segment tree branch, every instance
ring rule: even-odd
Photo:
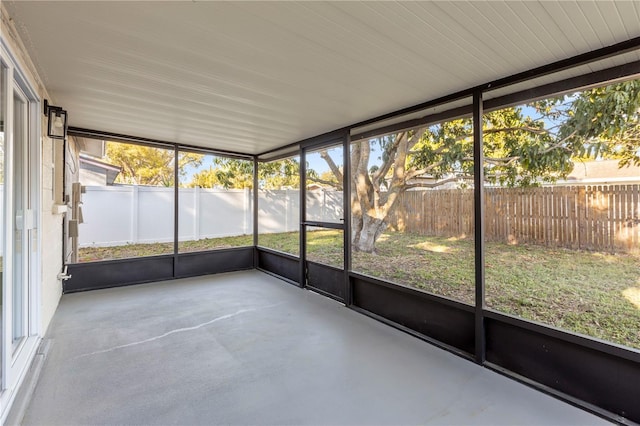
[[[373,176],[372,179],[373,183],[376,188],[379,188],[381,179],[384,179],[390,168],[396,155],[399,144],[404,140],[407,135],[406,132],[401,132],[397,134],[393,144],[390,148],[387,153],[387,158]]]
[[[333,181],[324,180],[319,178],[311,177],[313,176],[308,176],[307,179],[312,182],[325,185],[330,186],[338,190],[342,190],[342,185],[341,183],[337,183]]]
[[[413,147],[415,146],[427,129],[427,127],[421,127],[414,130],[414,134],[409,139],[407,143],[407,147],[406,152],[410,152]]]
[[[433,163],[428,166],[424,168],[415,170],[409,173],[407,173],[406,180],[407,181],[409,181],[417,177],[425,174],[444,163],[444,161],[438,161],[440,162]]]
[[[359,209],[363,211],[372,204],[371,199],[373,196],[373,186],[369,178],[368,167],[370,152],[370,144],[368,140],[364,140],[355,144],[351,154],[352,161],[351,163],[353,170],[352,176],[353,187],[355,190],[353,194],[357,199],[359,203]]]
[[[541,128],[529,126],[518,126],[516,127],[492,128],[483,130],[483,134],[491,134],[507,132],[524,131],[535,134],[548,134],[550,133],[548,129]]]
[[[321,158],[323,158],[328,165],[330,169],[336,177],[338,181],[341,185],[343,181],[343,177],[342,173],[339,168],[335,163],[326,150],[322,150],[320,153]]]
[[[431,183],[421,182],[417,182],[405,185],[405,190],[416,188],[433,188],[441,186],[448,183],[455,182],[459,181],[461,179],[470,180],[474,179],[471,177],[456,176],[448,178],[442,180]]]

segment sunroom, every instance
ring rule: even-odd
[[[2,3],[1,109],[3,202],[2,421],[29,424],[412,423],[639,423],[640,417],[640,2],[559,2],[25,2]]]

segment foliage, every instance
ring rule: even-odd
[[[483,147],[485,180],[489,183],[502,186],[535,186],[565,177],[572,171],[573,159],[617,158],[621,167],[630,164],[640,165],[640,80],[632,80],[570,94],[533,101],[524,105],[486,112],[483,116]],[[354,142],[351,147],[352,211],[354,217],[352,238],[355,250],[374,253],[376,241],[387,227],[389,215],[396,210],[399,197],[403,192],[415,188],[436,188],[444,185],[467,186],[473,182],[473,124],[470,116]],[[156,148],[123,146],[136,151],[119,157],[107,148],[112,162],[123,165],[122,181],[149,184],[171,184],[171,152],[158,153]],[[195,174],[188,186],[236,188],[252,188],[253,163],[245,160],[216,158],[210,168]],[[260,189],[299,188],[299,165],[297,160],[289,159],[259,164],[258,180]],[[319,152],[329,170],[320,173],[307,167],[307,180],[318,184],[342,190],[343,172],[327,150]],[[183,177],[185,164],[199,165],[203,159],[186,154],[180,158],[180,172]]]
[[[160,186],[170,187],[174,185],[174,151],[172,150],[147,146],[114,142],[106,142],[106,161],[122,168],[122,170],[116,179],[116,183],[126,184]],[[198,166],[202,161],[202,154],[185,153],[179,156],[178,166],[179,176],[185,176],[185,167],[189,165]]]
[[[585,158],[617,158],[621,167],[633,164],[640,167],[640,79],[638,79],[596,88],[585,91],[578,95],[572,103],[572,107],[566,111],[567,118],[560,132],[560,137],[567,140],[568,144],[576,155]]]
[[[571,157],[573,153],[560,143],[554,130],[546,127],[550,119],[547,115],[555,114],[555,109],[536,118],[523,114],[523,107],[510,107],[487,113],[483,116],[483,149],[485,178],[487,182],[509,187],[538,185],[542,182],[553,182],[560,177],[565,177],[572,169]],[[408,159],[411,168],[421,170],[434,179],[456,176],[460,181],[471,181],[473,174],[473,124],[471,118],[463,118],[432,126],[425,130],[419,141],[413,149],[414,153]],[[544,108],[534,101],[526,107],[540,111]]]
[[[572,170],[572,159],[620,158],[620,166],[640,163],[639,151],[640,143],[640,79],[587,90],[582,92],[531,102],[526,107],[537,112],[537,117],[523,114],[523,107],[512,107],[486,113],[483,118],[483,145],[485,160],[485,176],[488,182],[508,186],[530,186],[564,177]],[[453,173],[471,175],[471,163],[464,163],[472,158],[471,119],[462,119],[434,126],[426,131],[413,160],[421,166],[429,167],[432,175],[437,178]]]
[[[173,186],[174,180],[174,152],[171,150],[140,145],[127,144],[114,142],[107,142],[106,155],[105,161],[121,167],[122,171],[116,179],[116,183],[140,185]],[[178,160],[178,171],[181,182],[186,182],[180,186],[209,188],[220,187],[227,189],[244,189],[253,187],[253,162],[248,160],[236,159],[222,157],[213,157],[212,163],[208,169],[198,171],[191,176],[187,176],[188,168],[199,168],[207,157],[202,154],[187,152],[180,152]],[[258,170],[259,187],[265,189],[299,188],[299,161],[293,158],[260,164]]]
[[[186,185],[189,187],[196,187],[207,188],[222,187],[226,189],[239,189],[252,188],[253,184],[253,162],[246,160],[232,159],[221,157],[214,157],[213,164],[209,169],[198,172],[193,175],[191,181]]]
[[[259,163],[258,170],[259,189],[274,190],[286,188],[296,189],[300,187],[300,179],[299,175],[300,167],[299,161],[295,158],[289,158],[270,162]]]
[[[529,186],[538,185],[542,182],[553,182],[571,172],[573,159],[619,158],[621,167],[631,164],[640,165],[640,80],[633,80],[566,95],[532,102],[522,107],[511,107],[489,112],[483,116],[483,152],[485,159],[485,177],[488,182],[505,186]],[[470,117],[436,125],[427,129],[416,146],[409,162],[411,166],[420,167],[436,179],[451,175],[472,176],[472,123]]]
[[[322,187],[329,188],[335,188],[342,189],[342,182],[339,182],[337,177],[333,172],[329,170],[319,173],[312,169],[307,169],[307,184],[311,184],[314,183]]]
[[[187,186],[192,187],[212,188],[218,186],[227,189],[244,189],[253,187],[253,165],[251,161],[220,157],[216,157],[212,166],[208,169],[194,174],[191,181]],[[258,183],[260,189],[299,188],[299,162],[294,159],[286,159],[277,161],[258,164]]]
[[[335,148],[324,149],[316,153],[310,154],[313,156],[319,153],[319,157],[325,162],[329,169],[320,173],[319,173],[311,167],[308,160],[306,167],[306,175],[307,185],[312,183],[326,188],[332,187],[342,191],[343,175],[343,170],[341,166],[338,166],[332,157],[331,152],[342,152],[342,147],[333,147]]]
[[[573,167],[573,159],[619,158],[621,166],[640,163],[640,80],[634,80],[536,101],[524,105],[486,112],[483,116],[483,164],[485,179],[488,183],[504,186],[536,186],[546,182],[551,183],[568,175]],[[354,225],[354,249],[373,253],[375,241],[386,228],[388,216],[396,210],[399,194],[412,188],[434,188],[447,184],[460,187],[467,186],[473,181],[473,123],[469,116],[445,122],[355,142],[351,152]],[[374,153],[381,153],[376,159]]]

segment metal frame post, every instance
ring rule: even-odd
[[[254,156],[253,161],[253,194],[252,192],[253,200],[252,212],[253,226],[253,235],[254,257],[254,267],[258,268],[258,253],[257,249],[258,241],[258,225],[259,227],[258,218],[258,203],[259,199],[258,188],[259,181],[258,180],[258,170],[259,164],[256,156]]]
[[[345,305],[349,307],[352,303],[352,295],[351,282],[349,273],[352,264],[351,235],[351,172],[350,145],[351,141],[349,132],[347,132],[344,138],[343,145],[343,213],[344,219],[343,223],[344,227],[343,231],[344,243],[344,266],[345,288]]]
[[[473,95],[473,128],[474,192],[474,232],[475,254],[475,359],[478,364],[484,364],[486,357],[486,344],[484,324],[485,292],[484,259],[484,241],[485,205],[484,200],[483,139],[483,110],[482,91],[478,90]]]
[[[306,149],[301,147],[300,154],[300,166],[299,171],[300,175],[299,208],[299,217],[300,223],[299,240],[300,248],[299,246],[300,268],[300,287],[306,287],[306,227],[304,223],[306,219]]]
[[[179,245],[178,241],[179,237],[179,152],[180,154],[179,148],[176,144],[174,147],[174,248],[173,252],[174,260],[174,269],[173,274],[175,278],[178,266],[177,265],[178,261]]]

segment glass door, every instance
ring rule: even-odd
[[[19,89],[15,87],[13,99],[13,162],[14,166],[13,181],[13,264],[12,295],[12,343],[14,352],[27,334],[28,320],[27,316],[28,308],[29,249],[30,233],[33,227],[33,219],[29,201],[29,181],[28,104],[27,98]]]
[[[304,179],[304,199],[302,228],[303,236],[303,262],[305,281],[307,287],[333,298],[344,302],[346,294],[344,242],[345,235],[344,210],[344,149],[341,142],[313,149],[303,149]]]
[[[8,83],[8,68],[0,57],[0,284],[2,287],[0,289],[0,354],[4,353],[4,324],[6,320],[4,312],[6,304],[4,291],[6,276],[6,263],[5,240],[4,236],[5,226],[5,199],[7,191],[5,187],[6,178],[5,177],[5,158],[7,139],[7,121],[8,117],[6,96]],[[0,362],[0,384],[3,384],[4,368],[4,362]]]
[[[19,384],[24,377],[30,362],[35,354],[38,343],[39,305],[37,284],[40,274],[40,260],[37,212],[40,205],[40,178],[39,165],[41,161],[40,150],[40,108],[36,93],[32,90],[13,62],[7,60],[6,52],[0,47],[0,205],[0,250],[2,287],[1,358],[0,412],[6,409]]]

